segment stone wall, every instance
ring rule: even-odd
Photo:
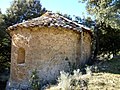
[[[21,29],[14,31],[11,32],[12,40],[12,44],[11,65],[11,80],[13,80],[17,82],[25,80],[25,79],[28,80],[28,77],[30,73],[31,73],[33,69],[37,68],[41,74],[40,73],[40,77],[44,78],[47,80],[53,79],[56,78],[59,73],[59,71],[63,70],[68,71],[69,69],[69,62],[74,63],[79,62],[80,48],[79,50],[80,44],[80,34],[74,31],[60,28],[39,28],[35,27],[37,28],[23,29]],[[19,64],[17,63],[18,57],[18,52],[19,48],[24,48],[25,52],[25,63]]]
[[[83,37],[83,41],[81,45],[82,45],[82,51],[81,49],[82,57],[82,62],[80,62],[84,65],[87,61],[88,62],[89,59],[90,61],[91,53],[91,35],[87,32],[82,32]]]
[[[42,28],[36,27],[32,28],[28,28],[30,29],[23,28],[25,29],[20,28],[17,30],[11,31],[10,34],[12,37],[12,42],[11,61],[11,67],[10,82],[24,83],[28,83],[30,76],[34,69],[36,69],[38,70],[38,74],[41,80],[47,82],[45,81],[50,81],[55,80],[58,76],[60,71],[64,70],[65,71],[69,71],[72,66],[73,65],[78,66],[82,63],[83,64],[85,64],[86,60],[90,57],[90,47],[91,41],[89,33],[85,32],[82,39],[81,40],[81,35],[83,35],[79,32],[67,29],[64,29],[60,27],[54,28],[56,27],[49,27],[51,28],[44,27]],[[21,52],[24,51],[25,55],[22,55]],[[19,63],[18,59],[19,60],[23,61]],[[23,50],[19,51],[22,47]],[[19,56],[17,55],[21,55],[21,59]],[[80,41],[83,40],[82,43]],[[82,47],[80,45],[83,44]],[[82,56],[82,61],[81,59]],[[25,62],[24,60],[25,58]]]

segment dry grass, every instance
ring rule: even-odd
[[[87,88],[89,88],[84,90],[88,90],[120,90],[120,75],[118,74],[104,73],[93,73],[91,77],[89,77],[89,79],[87,83],[88,83],[87,86],[88,84]],[[45,90],[69,90],[67,89],[63,89],[65,88],[61,89],[62,88],[58,85],[54,86],[53,86],[48,89]],[[70,89],[73,90],[82,90],[84,89],[79,89],[81,88],[77,89]]]
[[[88,85],[88,90],[120,90],[120,75],[118,74],[104,73],[93,73],[93,74],[89,80]]]
[[[97,72],[93,72],[92,74],[88,75],[86,75],[87,83],[87,89],[82,89],[78,88],[74,89],[69,89],[61,88],[60,84],[59,83],[56,85],[52,86],[48,89],[45,90],[120,90],[120,59],[113,59],[108,61],[103,61],[95,64],[94,66],[98,67]],[[69,87],[69,84],[67,80],[68,80],[67,78],[65,82],[64,80],[65,84],[64,83],[62,87],[64,87],[67,83]],[[77,79],[79,76],[76,76]],[[81,74],[80,76],[82,77]]]

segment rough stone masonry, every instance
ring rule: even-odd
[[[59,75],[60,71],[64,70],[65,71],[69,71],[73,64],[77,67],[81,66],[88,62],[90,58],[91,54],[91,32],[89,28],[85,27],[82,25],[72,21],[58,14],[50,12],[46,13],[40,17],[17,24],[10,26],[7,30],[10,34],[12,38],[11,60],[10,78],[8,84],[7,83],[7,88],[16,88],[27,87],[29,86],[29,82],[30,76],[34,69],[37,69],[38,73],[37,73],[42,83],[51,82],[55,80]]]

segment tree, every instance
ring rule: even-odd
[[[79,0],[85,2],[86,2],[86,8],[89,14],[94,15],[96,20],[99,20],[96,22],[100,23],[102,23],[100,22],[107,24],[105,25],[109,25],[113,28],[120,29],[120,0]]]
[[[1,12],[0,10],[0,73],[4,71],[5,69],[9,67],[10,55],[10,41],[9,36],[6,32],[5,30],[6,28],[5,19],[4,21],[4,16]]]
[[[89,14],[94,15],[96,20],[94,30],[94,35],[96,39],[95,38],[96,43],[96,47],[94,55],[95,55],[96,58],[98,52],[100,54],[102,53],[106,53],[104,54],[108,53],[110,54],[112,53],[113,55],[117,54],[120,50],[118,45],[120,45],[120,38],[119,40],[120,34],[120,25],[119,27],[120,21],[120,0],[79,0],[85,2],[86,2],[86,8]]]
[[[29,19],[35,18],[40,16],[46,12],[46,9],[44,8],[42,8],[42,6],[39,0],[14,0],[11,5],[9,9],[8,7],[6,14],[7,12],[6,18],[5,16],[6,22],[8,26],[13,25],[17,23],[19,23]]]
[[[59,11],[57,11],[57,15],[58,14],[65,17],[66,18],[70,20],[72,20],[72,17],[71,16],[67,14],[63,14]]]
[[[70,20],[72,20],[72,17],[70,15],[66,14],[62,15]]]
[[[46,9],[41,7],[43,6],[39,3],[41,2],[37,0],[14,0],[11,4],[11,6],[7,9],[6,14],[7,15],[2,15],[0,20],[3,22],[0,22],[1,26],[0,24],[1,32],[3,33],[0,33],[5,35],[0,35],[1,36],[1,40],[4,40],[0,42],[3,43],[0,45],[4,44],[5,45],[9,45],[7,46],[2,47],[2,50],[0,51],[4,52],[5,49],[9,51],[6,52],[10,54],[10,47],[11,49],[10,44],[10,38],[6,32],[7,27],[13,25],[17,23],[20,23],[24,21],[25,20],[31,19],[36,17],[40,16],[46,12]],[[5,57],[6,55],[6,61],[10,61],[10,56],[11,55],[4,54]],[[5,42],[6,40],[6,44]],[[8,55],[9,57],[7,57]]]
[[[6,31],[7,27],[14,24],[22,22],[25,20],[31,19],[39,16],[46,12],[46,9],[41,7],[43,6],[39,3],[41,2],[37,0],[14,0],[11,5],[10,8],[7,9],[6,15],[3,15],[0,10],[0,61],[1,69],[5,67],[5,64],[6,66],[8,62],[9,64],[10,58],[10,53],[11,49],[10,51],[11,48],[10,41],[11,43],[10,38],[7,32]]]
[[[11,49],[11,45],[10,41],[11,43],[10,37],[6,31],[7,28],[12,25],[23,22],[25,20],[31,19],[37,17],[38,17],[45,13],[46,11],[46,9],[41,7],[43,6],[39,3],[41,2],[37,0],[14,0],[11,5],[10,8],[7,9],[6,14],[2,14],[0,10],[0,77],[2,72],[2,75],[4,71],[5,72],[9,70],[10,60]]]
[[[100,27],[99,34],[98,36],[100,37],[99,42],[99,47],[100,51],[99,49],[99,54],[103,53],[106,54],[110,54],[108,55],[113,54],[113,56],[117,55],[117,54],[120,50],[120,45],[119,47],[120,43],[120,30],[118,29],[113,28],[110,26],[106,26],[105,23],[102,23]]]

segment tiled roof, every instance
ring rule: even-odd
[[[8,31],[15,30],[19,27],[23,27],[24,28],[25,27],[26,28],[38,26],[39,27],[53,27],[51,26],[56,27],[61,27],[75,30],[81,32],[82,28],[83,29],[90,32],[92,31],[88,28],[82,25],[72,21],[73,20],[70,20],[61,15],[54,13],[50,12],[46,12],[45,14],[37,18],[35,18],[31,20],[26,21],[21,23],[16,24],[12,26],[8,27],[7,31],[8,29]]]

